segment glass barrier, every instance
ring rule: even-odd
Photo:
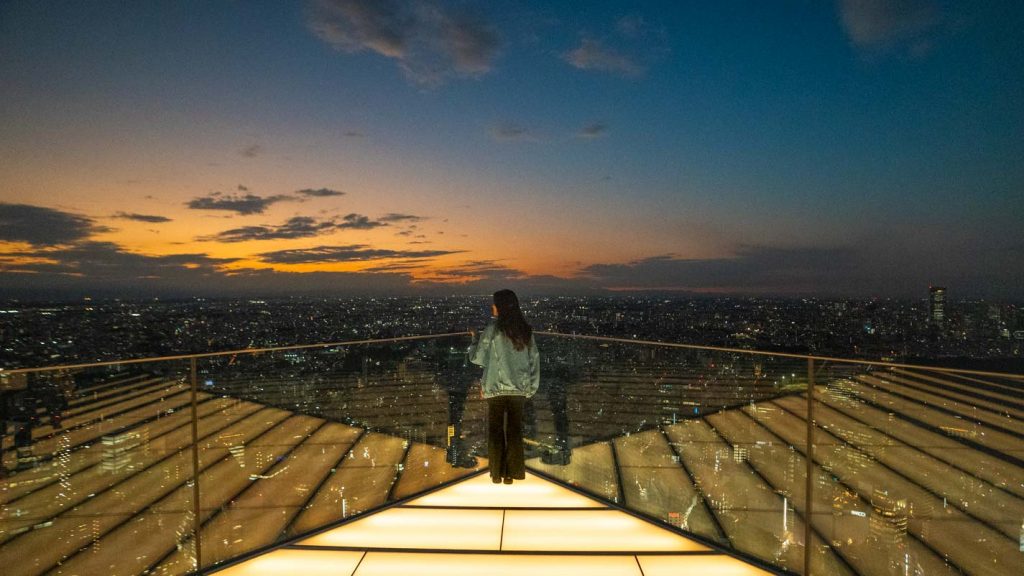
[[[483,409],[478,397],[470,401],[468,392],[475,379],[466,361],[470,339],[459,336],[203,358],[198,361],[197,376],[201,391],[236,399],[237,424],[207,435],[200,442],[201,529],[200,538],[202,567],[209,567],[246,553],[319,529],[469,474],[481,465],[471,453],[479,451]],[[194,569],[184,549],[160,565],[166,574],[177,574]],[[456,438],[464,430],[472,434],[451,445],[465,448],[448,450],[450,426]]]
[[[788,572],[822,574],[1024,574],[1024,388],[1019,378],[957,374],[934,369],[875,366],[858,363],[548,334],[539,340],[544,362],[542,383],[527,422],[533,454],[527,465],[541,473],[744,556]]]
[[[542,387],[525,408],[527,468],[711,546],[782,573],[834,575],[1024,574],[1024,379],[798,357],[540,333]],[[458,479],[487,466],[486,404],[479,395],[479,368],[468,363],[469,336],[449,335],[204,356],[26,373],[1,372],[0,564],[6,574],[184,574],[206,571]]]
[[[803,572],[804,540],[803,488],[805,468],[800,464],[806,437],[780,439],[747,412],[769,398],[807,390],[805,361],[562,337],[544,337],[537,340],[543,355],[542,385],[534,400],[536,457],[527,463],[531,468],[712,543],[794,572]],[[817,557],[823,572],[836,564],[828,553]],[[814,545],[824,544],[817,535]]]
[[[75,370],[31,372],[0,377],[0,427],[3,459],[0,483],[0,563],[6,575],[39,574],[90,574],[135,575],[154,565],[167,550],[154,544],[157,539],[189,556],[195,552],[187,543],[193,530],[192,401],[187,362],[169,361]],[[201,394],[202,414],[218,414],[223,404],[210,394]]]
[[[852,374],[836,375],[827,366],[813,406],[816,460],[823,469],[818,490],[829,495],[831,519],[827,532],[835,548],[866,574],[1024,574],[1024,392],[1020,383],[930,370],[881,367]],[[806,424],[806,411],[793,400],[781,399],[775,403],[790,416]]]

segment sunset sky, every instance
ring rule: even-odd
[[[360,0],[269,1],[63,2],[0,2],[0,295],[135,295],[484,292],[506,285],[534,294],[634,290],[753,294],[923,297],[929,284],[948,285],[951,295],[1024,300],[1024,6],[1013,1],[878,0],[620,3],[533,3]]]

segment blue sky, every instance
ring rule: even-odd
[[[954,294],[1021,299],[1024,276],[1024,75],[1023,6],[1016,2],[948,2],[940,0],[588,3],[584,10],[549,3],[319,0],[304,2],[11,2],[0,5],[0,122],[9,127],[0,138],[0,222],[0,288],[27,289],[42,283],[88,292],[117,281],[144,291],[187,291],[197,273],[222,293],[265,283],[266,290],[482,291],[505,284],[537,291],[656,289],[710,292],[884,296],[920,295],[929,284],[949,284]],[[13,231],[34,229],[32,217],[44,223],[89,221],[79,236],[57,246]],[[248,214],[193,199],[274,198]],[[307,250],[302,264],[282,264],[268,253]],[[320,187],[340,194],[315,197],[296,192]],[[368,217],[363,228],[343,225],[352,214]],[[387,214],[405,214],[415,219],[380,219]]]

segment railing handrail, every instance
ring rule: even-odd
[[[741,354],[756,356],[770,356],[806,360],[911,369],[947,373],[1006,378],[1024,382],[1024,375],[1001,372],[941,367],[903,363],[768,351],[716,346],[678,343],[649,340],[544,331],[533,331],[539,335],[605,342],[656,346],[670,348]],[[130,364],[137,364],[218,357],[223,356],[252,354],[356,345],[410,341],[457,336],[471,335],[470,331],[452,332],[384,338],[355,340],[258,348],[249,348],[212,352],[118,360],[27,368],[9,369],[0,368],[0,375],[11,375],[62,370],[80,369]]]
[[[1024,375],[999,372],[939,367],[913,364],[822,356],[726,347],[699,345],[614,337],[574,334],[544,331],[535,331],[536,334],[559,337],[618,343],[638,344],[685,349],[765,356],[771,356],[807,360],[913,369],[949,373],[1002,377],[1017,380],[1024,380]]]
[[[256,354],[272,352],[365,344],[411,341],[472,334],[468,331],[458,332],[429,334],[373,339],[367,339],[322,343],[293,345],[273,347],[239,349],[224,351],[118,360],[40,367],[12,369],[8,370],[0,367],[0,375],[11,375],[38,372],[90,368],[128,364],[136,364],[195,359],[246,354]]]

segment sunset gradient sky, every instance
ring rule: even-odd
[[[537,294],[633,289],[745,294],[923,296],[929,284],[948,284],[953,295],[1024,299],[1024,3],[915,0],[586,3],[582,13],[563,3],[348,0],[279,1],[0,2],[0,294],[132,295],[483,292],[506,285]]]

